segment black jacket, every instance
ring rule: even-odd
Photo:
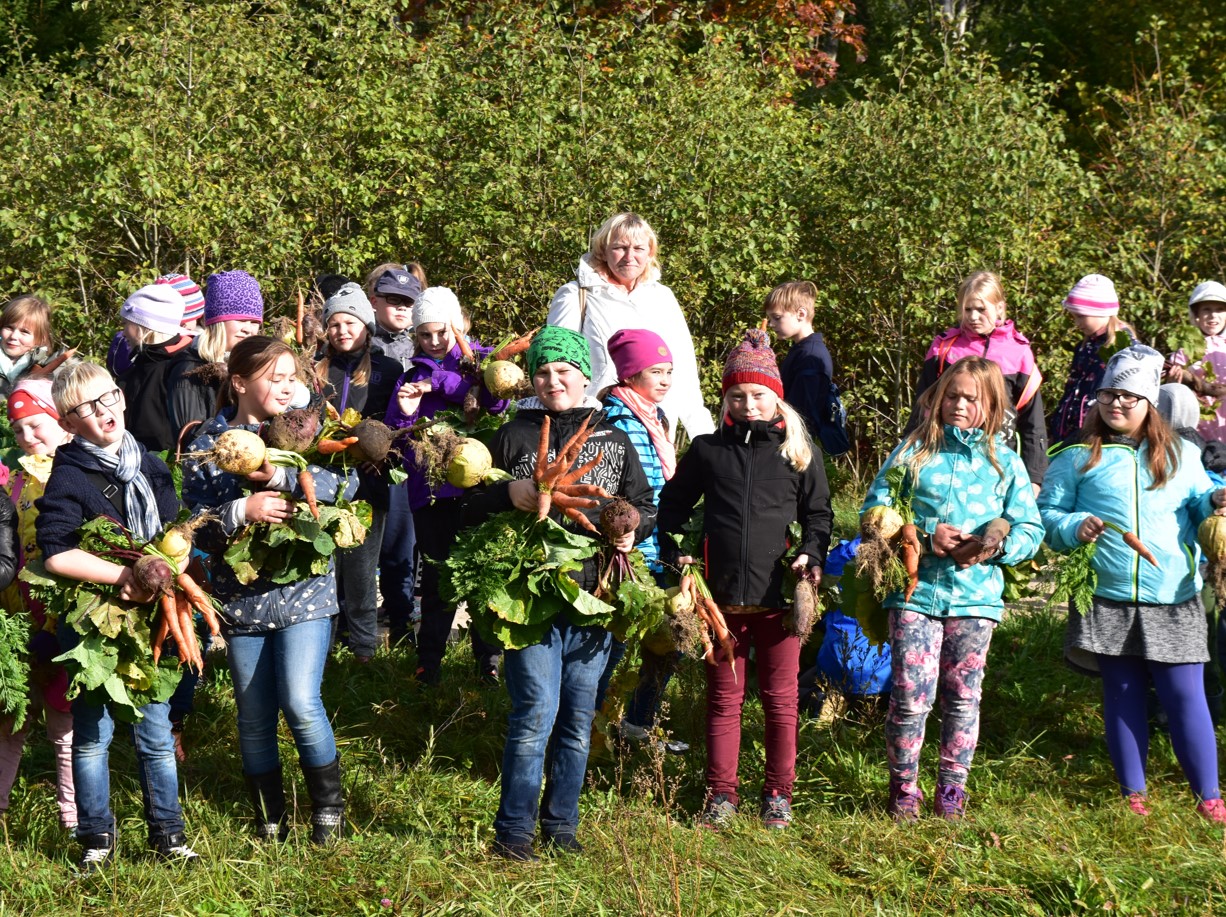
[[[11,500],[0,494],[0,589],[7,588],[12,582],[16,573],[18,554],[17,513]]]
[[[161,344],[147,345],[135,353],[131,369],[119,377],[117,385],[124,391],[126,401],[125,424],[128,431],[147,449],[155,453],[175,448],[179,431],[173,427],[167,411],[168,398],[167,381],[168,371],[180,352],[192,342],[190,336],[182,335]]]
[[[200,356],[197,347],[200,338],[196,338],[190,345],[177,353],[166,372],[167,408],[169,421],[176,434],[176,446],[179,433],[186,424],[210,419],[217,415],[217,399],[221,383],[204,377],[199,371],[209,364]]]
[[[782,584],[789,522],[800,521],[803,535],[799,553],[809,554],[810,566],[820,566],[825,560],[833,519],[822,456],[816,445],[812,461],[803,473],[796,472],[779,453],[786,431],[781,421],[742,423],[726,420],[716,432],[697,437],[679,463],[674,477],[665,484],[660,496],[659,525],[662,560],[675,565],[679,553],[670,533],[681,533],[699,499],[704,497],[705,574],[717,604],[783,607]]]
[[[340,414],[350,407],[359,412],[363,418],[369,417],[382,421],[395,391],[395,385],[402,372],[399,362],[371,348],[370,376],[364,386],[353,383],[353,377],[360,367],[363,354],[333,354],[329,360],[328,381],[322,392],[329,402]],[[374,473],[359,467],[359,487],[356,497],[368,501],[374,509],[385,510],[389,504],[389,483],[385,473]]]
[[[564,443],[578,430],[585,418],[595,413],[599,419],[572,468],[587,463],[601,453],[601,463],[579,481],[602,486],[610,495],[623,497],[640,512],[640,522],[635,534],[636,544],[648,535],[655,526],[656,514],[652,491],[634,448],[627,435],[604,420],[600,406],[596,404],[550,414],[551,420],[549,458],[553,459]],[[514,418],[500,428],[489,444],[494,466],[507,471],[514,479],[530,479],[533,473],[541,428],[546,412],[536,398],[523,401]],[[463,501],[463,526],[477,525],[490,515],[515,508],[509,497],[509,482],[471,489]],[[569,574],[584,590],[593,591],[598,579],[598,560],[592,557],[584,563],[583,569]],[[592,534],[554,509],[550,516],[571,531],[588,536]],[[583,512],[598,528],[601,505]]]

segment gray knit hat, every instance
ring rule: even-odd
[[[1108,362],[1098,390],[1110,389],[1136,395],[1144,398],[1154,406],[1158,406],[1164,357],[1157,350],[1142,344],[1134,344],[1115,353]]]
[[[350,282],[343,285],[325,301],[323,309],[323,320],[325,327],[333,315],[342,314],[351,315],[366,325],[368,333],[373,335],[376,329],[375,316],[372,305],[361,287],[357,283]]]
[[[1158,408],[1159,412],[1173,429],[1178,430],[1187,429],[1194,430],[1199,426],[1200,418],[1199,401],[1191,389],[1182,383],[1168,383],[1161,386],[1159,394]]]

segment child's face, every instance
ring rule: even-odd
[[[35,330],[23,322],[19,322],[0,328],[0,349],[11,359],[18,359],[36,348]]]
[[[412,320],[413,300],[397,294],[380,294],[376,293],[371,298],[378,324],[389,331],[400,331],[410,327]]]
[[[1003,321],[1004,311],[1003,304],[977,297],[967,298],[961,308],[959,321],[962,329],[970,333],[982,335],[989,335]]]
[[[953,377],[944,392],[940,408],[942,423],[964,430],[981,427],[986,416],[980,401],[979,385],[969,373],[961,372]]]
[[[648,367],[642,370],[627,381],[631,389],[654,403],[659,404],[664,398],[671,387],[671,383],[673,368],[671,362],[663,362]]]
[[[769,328],[781,339],[790,341],[798,337],[808,323],[810,317],[805,309],[801,309],[795,312],[790,312],[778,307],[774,307],[765,313]]]
[[[549,412],[559,412],[578,406],[582,400],[589,381],[578,368],[569,363],[559,361],[543,364],[532,376],[533,390]]]
[[[58,447],[71,439],[56,419],[45,413],[40,413],[12,421],[11,426],[18,445],[26,455],[38,455],[53,454]]]
[[[1196,307],[1196,312],[1193,321],[1197,328],[1206,336],[1221,335],[1226,328],[1226,302],[1205,301],[1200,303]]]
[[[778,397],[772,389],[758,383],[740,383],[730,387],[724,395],[724,402],[729,416],[736,422],[768,421],[774,419],[778,413]]]
[[[238,375],[231,376],[231,384],[237,395],[237,417],[250,418],[259,422],[287,410],[295,392],[297,377],[297,365],[292,355],[282,354],[258,376],[249,378]]]
[[[233,350],[237,343],[245,338],[259,333],[261,322],[253,320],[227,320],[222,323],[225,329],[226,337],[225,351],[228,353]]]
[[[85,388],[77,405],[65,412],[60,421],[61,426],[71,434],[80,436],[92,444],[105,448],[119,444],[125,431],[124,415],[125,401],[123,394],[110,377],[93,379]]]
[[[328,322],[326,330],[328,342],[335,351],[342,353],[351,353],[359,350],[366,344],[367,330],[365,324],[354,316],[344,313],[333,314]]]
[[[1088,315],[1079,315],[1070,313],[1073,322],[1086,339],[1096,337],[1105,331],[1110,320],[1108,316]]]
[[[633,287],[643,275],[651,256],[650,245],[646,239],[637,240],[627,236],[622,236],[610,242],[605,254],[605,259],[610,273],[613,280],[625,287]]]
[[[442,360],[454,345],[450,328],[444,323],[438,322],[420,324],[415,330],[415,337],[418,348],[433,360]]]
[[[1129,393],[1113,389],[1104,389],[1097,393],[1097,405],[1101,418],[1114,432],[1127,436],[1133,436],[1138,432],[1148,413],[1150,403],[1145,399]]]

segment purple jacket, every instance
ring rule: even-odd
[[[456,344],[439,363],[422,353],[414,356],[407,371],[402,374],[396,383],[385,417],[385,423],[394,430],[410,427],[419,419],[430,419],[442,410],[461,407],[466,396],[476,381],[460,373],[461,352]],[[418,468],[410,449],[403,463],[408,476],[404,485],[407,489],[410,509],[417,510],[427,505],[433,500],[460,497],[465,491],[446,483],[432,492],[422,471]],[[421,397],[416,413],[407,416],[400,410],[397,393],[404,384],[429,380],[432,390]],[[506,399],[495,399],[481,386],[478,396],[478,403],[491,413],[500,413],[509,405]],[[478,359],[485,357],[492,350],[474,343],[470,345]]]

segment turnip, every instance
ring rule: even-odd
[[[526,377],[523,370],[516,364],[506,360],[495,360],[486,366],[483,373],[483,382],[485,387],[495,398],[502,399],[514,397],[526,381]]]
[[[259,436],[253,432],[240,429],[229,429],[218,436],[208,457],[221,470],[233,474],[246,476],[258,470],[264,463],[267,453],[267,448]]]
[[[447,481],[454,486],[466,489],[478,485],[493,466],[492,458],[487,448],[478,440],[464,437],[456,449],[447,467]]]

